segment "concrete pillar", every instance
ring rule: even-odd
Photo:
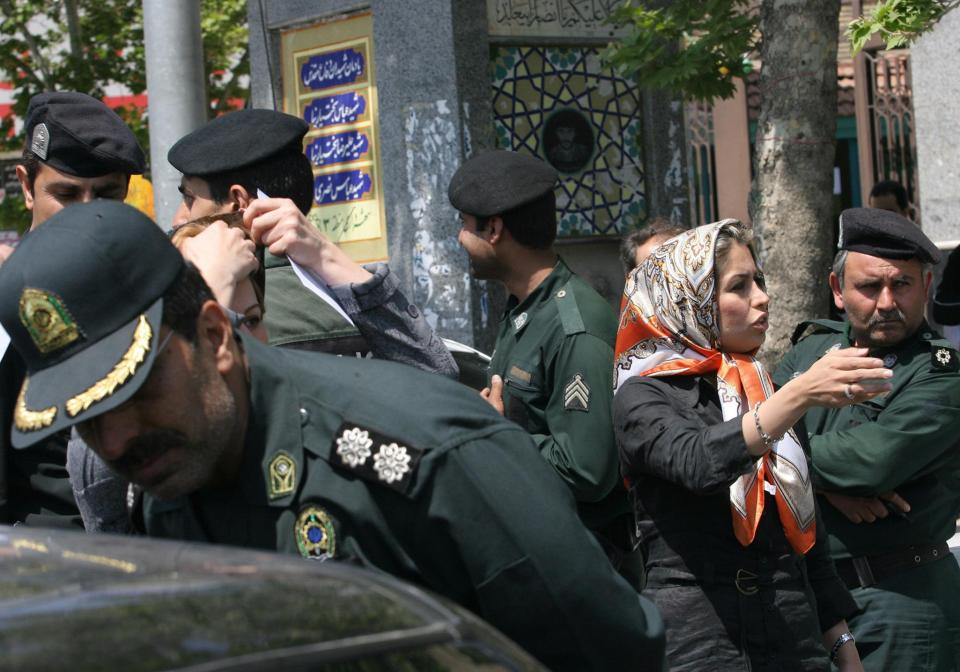
[[[385,200],[389,262],[404,291],[442,335],[489,350],[503,300],[500,287],[472,279],[468,258],[457,242],[459,221],[446,196],[447,183],[468,154],[493,146],[485,4],[476,0],[417,0],[416,4],[386,0],[247,0],[250,25],[251,90],[254,107],[283,107],[283,94],[281,41],[283,31],[348,17],[354,11],[370,11],[373,19],[373,51],[379,107],[380,183]]]
[[[168,229],[181,199],[177,190],[181,174],[167,163],[167,153],[172,144],[205,122],[207,107],[200,24],[199,0],[143,0],[144,29],[150,134],[150,157],[154,194],[154,205],[158,223],[163,229]]]
[[[687,175],[687,153],[684,114],[682,102],[667,92],[658,90],[645,90],[642,95],[643,117],[644,164],[648,218],[665,217],[682,226],[690,226],[691,218],[690,199]]]
[[[931,32],[921,37],[911,48],[911,71],[920,199],[920,208],[923,229],[933,241],[949,244],[944,247],[953,247],[960,238],[960,220],[957,215],[960,210],[960,153],[958,143],[960,136],[960,118],[956,113],[956,102],[960,97],[960,80],[955,76],[960,66],[960,49],[957,42],[960,37],[960,12],[954,11],[944,16]]]

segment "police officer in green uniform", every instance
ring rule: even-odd
[[[399,289],[399,282],[386,263],[359,265],[304,218],[313,201],[313,173],[301,145],[308,126],[302,119],[272,110],[246,109],[221,116],[180,139],[168,152],[169,162],[184,173],[180,187],[184,199],[173,226],[197,219],[238,218],[266,251],[266,321],[271,345],[318,350],[353,357],[371,354],[451,377],[457,376],[457,366],[449,351],[416,306],[410,303]],[[79,439],[70,443],[66,462],[87,531],[129,532],[132,528],[126,512],[127,484],[110,472]],[[244,278],[250,271],[235,259],[236,255],[222,251],[230,245],[225,236],[240,234],[225,227],[212,226],[189,242],[204,245],[199,253],[184,252],[194,260],[219,300],[228,305],[227,292],[233,292],[238,270]],[[304,288],[287,258],[298,260],[304,273],[312,273],[325,282],[353,323],[344,319],[335,309]],[[273,198],[256,198],[259,189]],[[248,260],[256,264],[251,251]]]
[[[451,181],[447,195],[463,220],[459,240],[469,255],[474,278],[502,281],[510,295],[499,329],[489,372],[491,382],[483,394],[492,405],[531,434],[544,458],[570,487],[585,525],[598,535],[615,565],[630,573],[622,563],[633,547],[629,535],[631,525],[625,492],[618,482],[618,463],[612,425],[612,366],[617,320],[608,302],[569,269],[552,248],[556,233],[555,196],[556,172],[545,163],[529,155],[508,151],[491,151],[464,162]]]
[[[656,611],[612,570],[594,539],[582,527],[569,491],[539,456],[528,434],[496,413],[468,387],[399,364],[269,348],[236,331],[194,267],[188,265],[152,222],[122,203],[100,201],[66,209],[41,228],[0,270],[0,320],[28,367],[11,440],[20,449],[76,423],[80,435],[115,471],[147,490],[144,514],[148,534],[297,553],[307,558],[351,560],[426,586],[477,612],[553,669],[662,669],[663,629]]]
[[[15,168],[26,206],[31,213],[31,231],[67,205],[102,198],[122,200],[126,196],[130,175],[142,173],[146,164],[144,154],[132,132],[115,113],[100,101],[80,92],[42,92],[30,100],[25,120],[26,143],[21,163]],[[15,351],[7,351],[0,364],[0,500],[0,522],[42,526],[82,526],[65,467],[68,433],[55,434],[26,451],[11,451],[8,440],[14,408],[24,376],[24,363]]]
[[[168,152],[168,162],[183,173],[180,188],[183,198],[174,226],[205,216],[244,211],[244,224],[266,249],[265,260],[266,273],[265,318],[271,344],[355,356],[373,355],[456,378],[457,364],[419,310],[398,292],[398,281],[385,264],[359,266],[315,228],[305,217],[314,204],[314,179],[311,163],[304,153],[303,139],[310,127],[302,119],[273,110],[245,109],[218,117],[180,139]],[[329,286],[355,322],[351,323],[304,287],[288,260],[293,258],[307,272],[312,272]],[[371,300],[386,294],[391,298],[375,303]],[[271,198],[258,199],[258,191]]]
[[[864,611],[849,621],[865,670],[956,670],[960,660],[960,569],[945,543],[955,532],[960,503],[957,475],[960,471],[960,381],[957,352],[924,322],[924,309],[931,282],[930,264],[938,262],[939,251],[914,223],[892,212],[873,209],[850,209],[841,214],[839,252],[829,279],[836,306],[847,313],[845,322],[817,320],[801,324],[794,339],[809,331],[782,360],[774,379],[781,386],[832,349],[853,346],[866,348],[894,372],[890,393],[843,408],[814,408],[804,416],[811,446],[814,478],[834,560],[839,573]],[[855,399],[863,389],[848,385],[847,396]]]

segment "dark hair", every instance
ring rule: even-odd
[[[209,185],[211,198],[219,205],[228,200],[230,187],[235,184],[243,186],[254,199],[258,189],[274,198],[291,198],[305,216],[313,205],[314,182],[311,164],[303,152],[299,141],[283,150],[261,161],[233,170],[209,175],[199,176]]]
[[[688,229],[674,223],[665,217],[656,217],[648,223],[624,237],[621,243],[619,253],[624,272],[628,273],[636,266],[635,257],[637,248],[652,238],[657,237],[671,238],[682,233]]]
[[[192,343],[196,343],[197,329],[197,319],[203,304],[210,300],[215,300],[212,292],[199,271],[192,263],[186,262],[176,279],[164,293],[163,298],[163,307],[162,322],[170,328]]]
[[[760,262],[754,242],[753,229],[744,226],[738,220],[728,219],[720,229],[717,236],[714,252],[714,274],[718,281],[726,266],[729,253],[734,243],[745,245],[748,249],[758,270],[762,274]],[[761,282],[761,287],[766,286]]]
[[[517,242],[526,247],[541,250],[549,249],[556,237],[557,226],[555,196],[551,190],[535,200],[526,204],[500,214],[506,229]],[[485,230],[489,217],[477,217],[477,231]]]
[[[889,195],[893,195],[900,210],[905,212],[908,208],[909,204],[907,192],[903,185],[896,181],[892,180],[885,180],[876,183],[871,190],[869,197],[874,198]]]
[[[33,192],[34,183],[40,167],[40,160],[31,150],[24,148],[20,163],[25,169],[27,176],[27,185],[30,192]]]

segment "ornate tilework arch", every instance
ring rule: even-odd
[[[493,103],[498,144],[502,148],[529,152],[551,163],[562,172],[557,197],[560,236],[619,235],[635,227],[645,216],[644,177],[640,145],[640,102],[638,90],[633,82],[602,68],[598,49],[587,48],[504,47],[495,47],[493,54]],[[562,148],[561,131],[575,141]]]

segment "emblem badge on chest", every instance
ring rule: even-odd
[[[523,312],[514,318],[514,325],[515,331],[519,331],[527,323],[528,319],[528,314],[525,312]]]
[[[293,493],[296,485],[296,462],[287,454],[280,451],[271,461],[269,465],[269,497],[273,499],[285,496]]]
[[[333,523],[325,510],[315,505],[308,505],[301,510],[295,523],[294,532],[298,550],[303,557],[310,559],[325,560],[334,558],[336,549],[336,536]]]

